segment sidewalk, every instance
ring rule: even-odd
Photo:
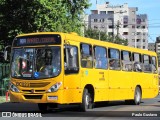
[[[6,96],[0,96],[0,103],[7,102],[9,102],[10,101],[8,97],[8,101],[6,101]]]

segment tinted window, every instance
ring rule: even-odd
[[[105,48],[96,46],[95,48],[94,46],[95,56],[95,68],[106,69],[108,68],[108,62],[107,57],[107,53]]]
[[[65,64],[64,62],[65,66],[65,74],[78,73],[79,69],[78,58],[78,48],[75,46],[74,46],[68,45],[70,46],[65,46],[64,53],[64,60]]]
[[[133,53],[133,69],[134,71],[141,72],[142,70],[141,58],[141,54],[135,53]]]
[[[154,73],[157,73],[157,64],[156,57],[151,57],[152,72]]]
[[[132,64],[131,57],[131,53],[127,51],[122,51],[122,56],[121,54],[122,58],[122,70],[127,71],[132,71]]]
[[[92,68],[93,64],[92,51],[92,46],[88,44],[82,44],[80,45],[81,57],[81,66],[85,68]]]
[[[119,50],[115,49],[111,49],[107,50],[109,51],[109,68],[113,70],[120,70],[120,55]]]
[[[143,55],[143,66],[144,72],[151,72],[152,71],[151,68],[150,60],[150,56],[146,55]]]

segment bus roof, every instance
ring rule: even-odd
[[[155,52],[142,49],[131,47],[117,44],[109,42],[103,41],[98,40],[90,38],[80,36],[76,33],[72,32],[73,33],[69,33],[55,32],[34,32],[36,33],[21,34],[15,37],[31,36],[33,35],[50,34],[58,34],[66,38],[71,40],[80,42],[85,43],[91,44],[93,45],[106,46],[110,48],[116,48],[122,50],[126,50],[130,51],[135,52],[146,54],[157,55]],[[74,36],[76,37],[73,37]]]

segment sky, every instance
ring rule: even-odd
[[[94,0],[89,0],[92,5],[91,5],[89,9],[86,10],[86,14],[90,14],[90,10],[92,10],[96,9],[96,1],[97,1],[97,4],[104,4],[105,2],[109,2],[111,6],[112,5],[114,6],[119,5],[123,5],[124,3],[128,3],[128,6],[131,7],[138,7],[137,15],[138,14],[147,14],[148,18],[149,29],[148,27],[149,33],[148,32],[149,36],[148,41],[150,43],[152,43],[156,41],[156,37],[160,36],[160,0]]]

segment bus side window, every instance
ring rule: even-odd
[[[78,48],[76,46],[66,45],[64,51],[64,60],[65,74],[78,73],[79,69],[78,58]]]
[[[82,44],[84,43],[80,44],[81,58],[81,66],[84,68],[92,68],[93,66],[92,50],[92,46],[88,44]]]
[[[142,72],[142,68],[141,59],[141,54],[137,53],[133,53],[133,70],[137,72]]]
[[[132,64],[131,53],[127,51],[122,51],[121,54],[122,59],[121,57],[122,61],[122,70],[127,71],[132,71]]]
[[[114,70],[120,70],[121,69],[120,62],[120,54],[119,50],[110,48],[109,50],[108,48],[109,60],[109,69]]]
[[[152,71],[153,73],[157,73],[157,62],[156,57],[151,57],[151,61]]]
[[[144,72],[152,72],[151,67],[151,61],[150,56],[146,55],[143,55],[143,64]]]
[[[98,46],[95,46],[94,49],[95,63],[95,68],[100,69],[107,69],[108,67],[108,63],[107,52],[106,48]]]

